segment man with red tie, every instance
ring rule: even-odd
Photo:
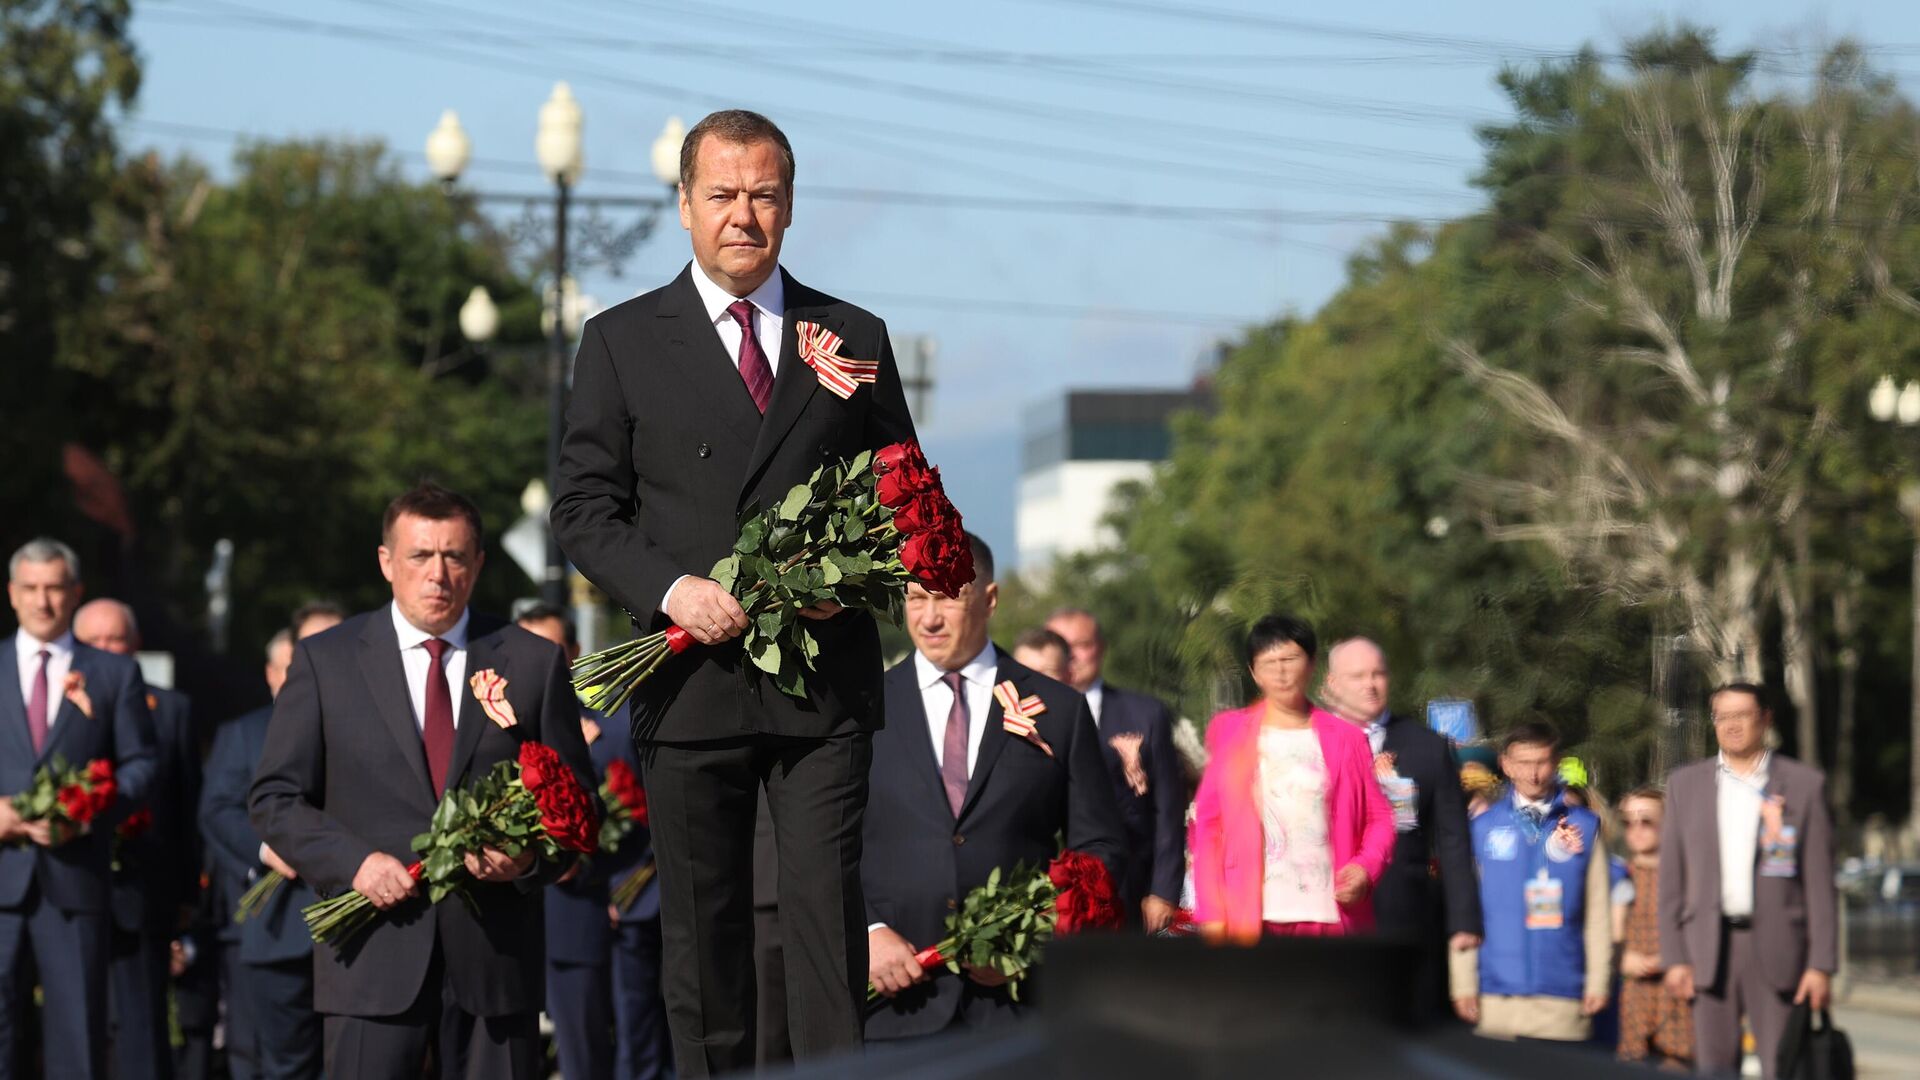
[[[880,645],[875,622],[866,612],[810,609],[821,652],[800,700],[748,675],[738,637],[748,622],[735,598],[707,574],[734,545],[743,508],[771,504],[819,468],[914,436],[884,323],[869,312],[806,287],[780,268],[781,241],[793,218],[794,158],[787,137],[763,115],[730,109],[704,118],[683,140],[679,192],[680,220],[691,236],[694,260],[673,283],[616,306],[586,323],[577,355],[552,517],[555,534],[573,564],[648,631],[679,625],[699,644],[666,663],[631,699],[631,722],[649,793],[662,903],[664,990],[679,1075],[700,1076],[754,1065],[758,989],[754,961],[754,818],[763,788],[775,833],[777,890],[788,1029],[794,1057],[807,1061],[859,1046],[867,965],[858,855],[873,731],[882,726]],[[878,361],[873,373],[848,383],[816,349],[836,337],[841,361]]]
[[[378,558],[394,602],[298,642],[269,727],[249,800],[251,819],[263,841],[324,899],[353,889],[384,915],[343,947],[315,947],[314,1009],[322,1014],[325,1072],[332,1077],[417,1077],[428,1060],[439,1062],[439,1075],[532,1078],[542,1075],[537,1017],[544,998],[543,887],[571,864],[537,864],[530,852],[513,859],[494,849],[466,853],[466,870],[477,882],[459,899],[433,906],[408,872],[413,837],[426,831],[442,794],[469,784],[532,740],[553,748],[589,790],[595,787],[562,651],[521,628],[469,613],[467,603],[484,560],[480,515],[470,501],[429,483],[396,498],[386,512]],[[504,681],[510,724],[491,718],[470,689],[471,677],[487,671]]]

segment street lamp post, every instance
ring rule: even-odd
[[[1914,532],[1911,572],[1912,589],[1910,619],[1913,632],[1910,675],[1910,806],[1907,828],[1910,834],[1920,837],[1920,482],[1910,477],[1903,480],[1899,495],[1899,505]],[[1897,390],[1891,377],[1881,376],[1869,395],[1869,410],[1874,419],[1883,423],[1896,422],[1902,427],[1911,428],[1920,423],[1920,383],[1911,380]]]
[[[585,311],[569,275],[577,269],[604,264],[614,272],[652,232],[661,215],[672,202],[671,191],[678,181],[678,160],[685,129],[678,117],[670,118],[652,146],[651,162],[656,178],[669,189],[664,196],[582,198],[574,192],[584,170],[582,109],[565,82],[560,82],[540,110],[534,146],[538,162],[554,188],[550,256],[553,285],[546,313],[548,417],[545,482],[549,497],[556,492],[569,366],[568,343]],[[471,143],[453,110],[447,110],[426,141],[428,165],[450,193],[470,159]],[[461,332],[471,343],[482,344],[498,329],[498,313],[484,287],[476,287],[460,311]],[[539,197],[525,194],[462,192],[478,202],[517,202],[526,208],[521,222],[508,233],[514,241],[534,248],[547,229],[537,221]],[[568,602],[566,562],[549,524],[546,531],[545,564],[539,583],[542,600],[561,606]],[[609,208],[639,210],[641,218],[624,230],[607,225],[600,213]],[[589,216],[576,233],[570,228],[573,211],[584,206]]]

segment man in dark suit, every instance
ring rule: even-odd
[[[999,972],[969,968],[963,976],[921,971],[913,955],[943,938],[947,914],[998,867],[1004,874],[1020,862],[1041,869],[1057,852],[1056,843],[1100,857],[1119,882],[1125,871],[1124,829],[1085,699],[1071,688],[1032,671],[996,650],[988,634],[998,594],[991,552],[970,535],[977,577],[954,598],[933,594],[913,583],[908,590],[905,621],[916,652],[886,674],[887,726],[874,737],[870,803],[861,865],[869,922],[869,980],[888,998],[865,1023],[870,1041],[930,1036],[950,1028],[986,1028],[1013,1024],[1033,1001],[1027,993],[1016,1003]],[[995,687],[1010,682],[1019,699],[1040,697],[1034,740],[1010,733]]]
[[[313,943],[300,912],[317,899],[309,883],[263,841],[248,816],[247,799],[264,748],[273,711],[271,704],[230,721],[216,735],[207,764],[199,817],[213,868],[227,984],[227,1053],[232,1080],[313,1080],[322,1074],[322,1021],[314,1009]],[[265,681],[276,700],[285,684],[295,642],[338,625],[343,619],[334,609],[296,611],[294,625],[277,633],[267,646]],[[240,897],[270,870],[286,878],[258,914],[236,925],[233,918]]]
[[[8,596],[20,627],[0,647],[0,773],[0,867],[0,1080],[13,1077],[32,987],[27,971],[39,972],[42,1042],[47,1075],[85,1080],[106,1075],[108,958],[110,949],[111,851],[114,829],[151,791],[155,773],[153,725],[139,668],[132,659],[96,650],[75,641],[70,624],[82,592],[77,556],[57,540],[34,539],[10,557]],[[11,798],[31,786],[35,772],[57,758],[76,768],[100,758],[113,763],[118,794],[116,804],[82,834],[45,820],[24,821]]]
[[[552,1022],[561,1075],[572,1080],[654,1080],[671,1072],[664,1008],[660,997],[658,884],[652,877],[625,911],[614,908],[610,894],[633,874],[651,871],[650,832],[637,822],[615,851],[599,851],[576,873],[550,886],[545,903],[547,958],[547,1014]],[[623,724],[583,709],[580,722],[597,778],[602,783],[616,760],[638,773],[638,762]],[[561,608],[542,603],[528,608],[515,619],[519,626],[562,647],[571,662],[581,651],[571,617]]]
[[[112,899],[114,922],[110,951],[109,998],[115,1080],[165,1079],[173,1074],[167,1010],[171,953],[184,928],[198,892],[201,857],[195,821],[201,778],[200,748],[187,696],[170,688],[148,687],[147,702],[154,723],[157,768],[145,808],[149,824],[132,835],[117,837]],[[96,598],[81,606],[74,617],[74,635],[80,643],[117,655],[133,657],[142,646],[137,622],[130,606],[110,598]]]
[[[1660,852],[1659,907],[1661,955],[1669,991],[1693,1002],[1696,1069],[1706,1075],[1739,1070],[1743,1014],[1752,1031],[1764,1077],[1774,1077],[1779,1045],[1793,1005],[1804,1002],[1817,1010],[1829,1006],[1831,974],[1838,968],[1837,912],[1832,821],[1821,771],[1770,752],[1766,745],[1773,718],[1764,688],[1738,681],[1717,689],[1709,698],[1718,756],[1679,767],[1669,777]]]
[[[1049,618],[1047,626],[1068,643],[1071,684],[1085,696],[1099,734],[1102,751],[1126,828],[1128,868],[1121,892],[1130,923],[1139,922],[1148,933],[1159,932],[1171,922],[1181,896],[1186,867],[1186,812],[1189,800],[1173,738],[1173,718],[1166,705],[1154,698],[1107,684],[1103,677],[1105,637],[1096,617],[1081,609],[1060,609]]]
[[[467,499],[427,483],[393,500],[383,520],[379,564],[392,589],[393,603],[299,642],[270,723],[250,797],[251,820],[265,842],[324,898],[356,890],[383,915],[341,948],[314,948],[314,1006],[323,1016],[325,1072],[334,1077],[411,1077],[435,1059],[443,1076],[538,1077],[541,1067],[537,1016],[544,996],[542,886],[572,863],[543,864],[529,851],[515,858],[492,848],[465,854],[465,897],[433,906],[409,872],[412,837],[427,832],[440,796],[515,758],[526,741],[551,747],[590,791],[591,773],[562,651],[525,631],[472,616],[466,604],[483,562],[480,514]],[[490,671],[505,681],[505,709],[484,711],[469,685],[473,676]]]
[[[1450,1016],[1447,952],[1477,948],[1482,942],[1482,914],[1469,825],[1457,765],[1448,741],[1418,720],[1393,714],[1388,707],[1390,677],[1383,651],[1367,638],[1353,638],[1337,643],[1327,655],[1326,699],[1332,710],[1367,733],[1375,756],[1377,777],[1394,811],[1396,835],[1394,854],[1373,891],[1376,924],[1382,932],[1411,938],[1420,946],[1416,1008],[1422,1017]]]
[[[752,857],[757,800],[764,787],[777,840],[779,917],[792,1049],[802,1061],[858,1046],[866,970],[858,862],[871,732],[882,724],[880,639],[868,613],[811,609],[822,650],[800,701],[754,676],[734,640],[747,624],[738,602],[706,574],[736,541],[741,510],[768,505],[821,466],[914,437],[884,322],[863,310],[801,285],[778,266],[782,235],[792,219],[794,160],[786,137],[766,117],[735,110],[710,115],[687,134],[681,153],[680,216],[693,241],[694,261],[673,283],[615,307],[587,322],[578,352],[551,523],[572,563],[647,630],[682,626],[698,645],[666,663],[631,700],[632,726],[646,774],[662,893],[667,1006],[679,1071],[691,1077],[753,1065],[756,1042]],[[822,384],[798,346],[801,323],[842,338],[841,358],[879,361],[876,375],[846,394]]]

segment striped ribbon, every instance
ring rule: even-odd
[[[493,669],[489,668],[473,674],[469,680],[470,687],[476,699],[489,719],[503,730],[517,725],[517,718],[511,705],[506,698],[507,680]]]
[[[1050,746],[1039,736],[1034,718],[1046,710],[1042,699],[1034,694],[1021,699],[1016,685],[1010,680],[997,684],[993,692],[1004,713],[1003,726],[1006,731],[1028,741],[1040,749],[1050,757],[1054,756]]]
[[[820,384],[843,400],[850,398],[860,384],[874,384],[880,366],[878,360],[855,360],[839,356],[838,351],[843,342],[838,335],[815,323],[800,320],[796,325],[799,356],[815,371]]]

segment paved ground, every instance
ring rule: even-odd
[[[1849,1036],[1854,1048],[1859,1075],[1865,1078],[1920,1078],[1920,983],[1909,981],[1901,983],[1878,983],[1856,982],[1846,988],[1844,999],[1834,1009],[1834,1023]]]

